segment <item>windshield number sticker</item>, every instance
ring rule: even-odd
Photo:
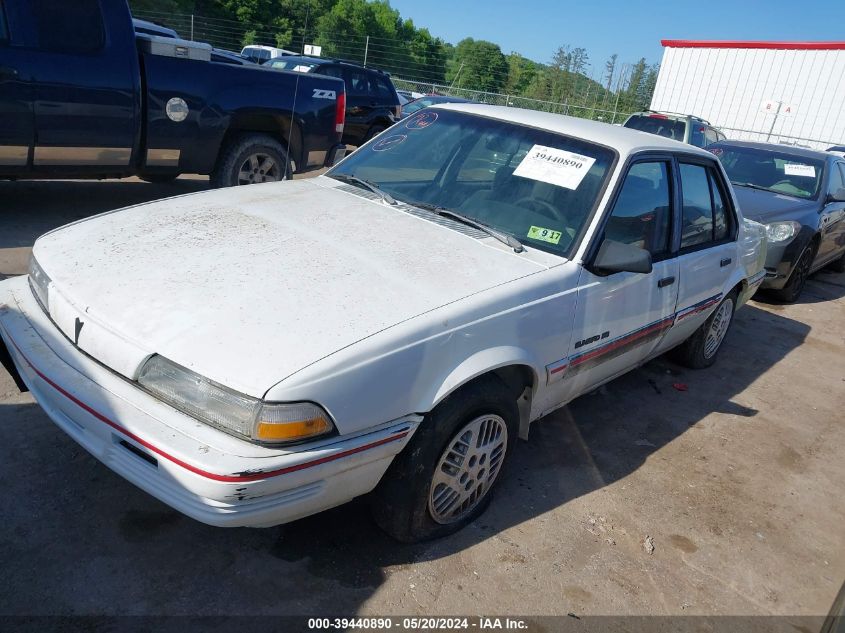
[[[407,135],[394,135],[380,140],[371,146],[372,151],[387,151],[393,148],[407,139]]]
[[[431,111],[433,112],[423,112],[410,119],[405,125],[408,130],[423,129],[434,123],[438,118],[438,113]]]
[[[551,230],[546,228],[535,226],[531,226],[527,234],[528,238],[540,241],[542,241],[557,245],[559,243],[562,233],[558,231]]]
[[[513,172],[514,175],[539,181],[573,190],[576,190],[594,163],[596,159],[564,150],[537,145],[534,145]]]
[[[784,171],[785,175],[810,177],[815,178],[816,175],[814,166],[810,165],[796,164],[784,164]]]

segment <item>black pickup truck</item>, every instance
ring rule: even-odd
[[[0,0],[0,178],[100,178],[136,175],[151,181],[168,181],[183,173],[210,174],[212,186],[228,186],[289,178],[291,174],[328,166],[343,155],[342,137],[345,112],[345,87],[341,79],[215,61],[210,45],[135,32],[127,0]]]

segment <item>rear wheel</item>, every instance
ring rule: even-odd
[[[278,181],[292,178],[290,163],[287,153],[280,142],[267,134],[246,134],[234,138],[225,145],[221,152],[214,170],[211,175],[211,185],[216,188]]]
[[[814,245],[812,243],[805,248],[783,288],[772,291],[772,295],[781,301],[788,303],[793,303],[799,298],[809,276],[815,253]]]
[[[176,173],[174,174],[138,174],[140,179],[150,183],[158,184],[165,183],[169,183],[174,181],[182,174]]]
[[[386,126],[379,124],[374,124],[370,129],[365,137],[364,142],[366,142],[370,140],[385,130]]]
[[[412,542],[445,536],[459,530],[480,515],[490,503],[493,489],[498,481],[517,437],[518,413],[516,401],[509,397],[506,385],[495,376],[480,378],[450,396],[424,419],[409,445],[396,457],[371,497],[373,516],[380,527],[392,537],[403,542]]]
[[[734,290],[726,297],[722,301],[704,323],[685,341],[670,352],[670,356],[678,363],[694,369],[706,368],[714,364],[732,322],[736,303],[737,294]]]

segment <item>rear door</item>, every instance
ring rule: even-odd
[[[29,80],[29,65],[28,52],[22,48],[21,31],[22,22],[18,10],[20,2],[0,0],[0,171],[5,174],[13,174],[25,171],[28,165],[29,155],[34,142],[34,123],[32,86]]]
[[[661,349],[668,349],[686,339],[709,315],[721,300],[738,255],[736,246],[737,220],[722,173],[712,161],[698,157],[678,158],[677,170],[681,196],[680,229],[678,260],[680,273],[677,312],[674,326],[661,344]]]
[[[35,168],[69,168],[73,171],[93,171],[104,168],[129,168],[138,132],[139,99],[138,58],[131,19],[124,3],[95,0],[29,0],[36,47],[29,52],[35,101],[34,115],[37,142],[34,151]]]
[[[560,372],[567,383],[566,397],[575,396],[630,369],[646,359],[654,351],[673,322],[678,290],[678,263],[671,246],[673,208],[675,204],[672,159],[667,156],[654,155],[638,159],[630,165],[602,230],[602,238],[638,246],[652,252],[653,270],[648,274],[625,272],[603,275],[596,274],[584,268],[580,279],[571,348],[566,370]]]

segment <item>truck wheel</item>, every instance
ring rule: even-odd
[[[806,247],[792,271],[785,285],[780,289],[772,291],[772,295],[779,300],[788,303],[794,303],[799,298],[809,276],[810,271],[815,255],[815,248],[813,242]]]
[[[139,178],[147,182],[156,184],[163,183],[169,183],[175,181],[181,174],[177,173],[175,174],[139,174]]]
[[[670,357],[678,363],[693,369],[701,369],[713,365],[732,322],[736,304],[737,292],[734,291],[727,295],[704,323],[685,341],[670,352]]]
[[[483,513],[492,498],[492,491],[517,438],[518,410],[516,401],[508,396],[509,390],[500,379],[490,376],[475,381],[450,396],[425,417],[409,445],[395,459],[371,496],[371,506],[374,519],[381,528],[396,540],[409,543],[443,536],[456,532]]]
[[[379,124],[375,124],[370,128],[363,142],[367,142],[385,130],[386,126]]]
[[[210,178],[211,186],[217,188],[284,180],[292,178],[290,162],[282,144],[267,134],[244,134],[231,139],[223,148]]]

